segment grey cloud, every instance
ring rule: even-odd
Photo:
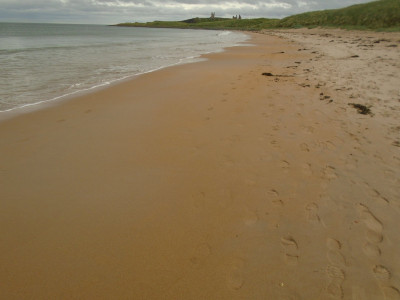
[[[128,21],[176,20],[180,20],[193,17],[208,17],[211,11],[215,11],[217,16],[226,17],[236,14],[240,14],[244,17],[252,18],[256,17],[279,18],[294,14],[312,10],[329,9],[343,7],[354,4],[367,2],[371,0],[339,0],[335,1],[319,0],[238,0],[234,1],[200,0],[0,0],[0,20],[9,21],[32,21],[78,23],[90,23],[111,24]]]

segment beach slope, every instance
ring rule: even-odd
[[[336,31],[302,30],[251,34],[253,46],[233,47],[222,53],[206,55],[207,61],[173,67],[140,76],[132,80],[37,111],[0,122],[0,283],[0,298],[9,299],[400,299],[400,236],[398,232],[400,215],[399,61],[398,35]],[[370,113],[362,114],[350,103],[371,107]]]

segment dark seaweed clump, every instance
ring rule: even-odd
[[[372,110],[371,112],[370,107],[365,106],[365,105],[353,103],[349,103],[347,104],[357,109],[358,113],[365,115],[372,115]]]

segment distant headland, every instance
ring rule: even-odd
[[[216,17],[216,13],[212,12],[210,18],[193,18],[181,21],[156,21],[143,23],[135,22],[120,23],[114,26],[139,27],[166,28],[199,29],[241,30],[250,31],[256,31],[264,29],[315,27],[332,27],[348,29],[395,31],[400,31],[400,0],[379,0],[363,4],[353,5],[345,8],[310,12],[294,15],[281,19],[258,18],[252,19],[247,19],[239,15],[234,16],[231,18],[224,18]]]

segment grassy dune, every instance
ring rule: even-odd
[[[351,29],[363,29],[393,31],[400,31],[400,0],[379,0],[363,4],[355,5],[340,9],[309,12],[291,16],[281,19],[269,19],[265,18],[234,20],[235,19],[219,18],[212,19],[208,18],[197,18],[181,21],[156,21],[144,23],[123,23],[116,25],[118,26],[148,27],[163,28],[213,29],[247,30],[252,31],[264,29],[281,28],[314,27],[318,26],[325,27],[337,27]]]
[[[283,28],[318,26],[324,26],[367,29],[378,29],[383,28],[392,29],[396,28],[400,29],[400,0],[380,0],[364,4],[355,5],[340,9],[309,12],[288,17],[279,21],[277,26]]]

